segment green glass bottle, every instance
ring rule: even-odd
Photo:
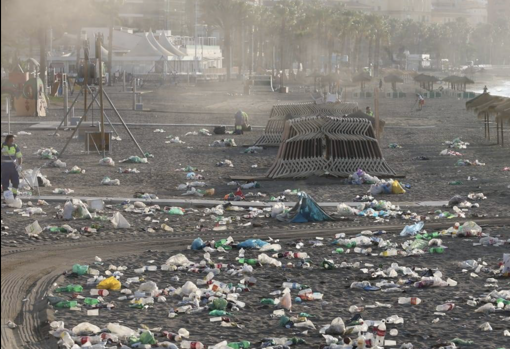
[[[209,314],[211,316],[224,316],[231,315],[231,314],[223,310],[212,310],[214,311],[210,311]]]
[[[58,293],[68,292],[72,292],[79,293],[83,291],[83,287],[80,285],[74,285],[70,284],[69,286],[58,288],[54,291]]]
[[[84,303],[91,306],[99,304],[99,300],[94,298],[90,298],[88,297],[84,299]]]
[[[256,259],[250,259],[240,258],[239,261],[240,264],[246,264],[254,266],[258,264],[258,260]]]

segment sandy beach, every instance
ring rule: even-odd
[[[2,239],[2,286],[23,290],[18,294],[5,296],[9,304],[2,312],[2,320],[14,320],[20,327],[15,331],[2,327],[2,336],[13,349],[21,337],[33,347],[56,347],[56,340],[49,336],[49,320],[64,321],[67,329],[87,320],[102,328],[109,322],[119,322],[134,329],[144,326],[173,332],[186,327],[192,338],[210,346],[222,341],[248,340],[256,348],[264,338],[301,337],[308,343],[298,346],[316,348],[326,343],[318,330],[338,316],[347,322],[355,315],[347,310],[354,305],[385,303],[392,307],[366,308],[361,314],[362,319],[377,321],[395,314],[402,317],[405,323],[387,326],[398,330],[398,335],[385,337],[398,343],[395,347],[411,342],[415,348],[430,348],[457,337],[474,341],[479,348],[501,348],[507,343],[502,331],[509,328],[508,310],[488,314],[474,313],[475,308],[466,304],[470,297],[479,298],[495,290],[508,289],[508,279],[499,279],[497,286],[487,286],[486,279],[495,275],[483,270],[476,278],[457,264],[468,259],[479,259],[495,270],[509,246],[473,246],[477,238],[464,239],[444,237],[445,253],[408,257],[380,257],[382,249],[374,247],[374,257],[355,253],[337,255],[330,244],[335,234],[345,231],[354,236],[364,230],[388,230],[381,238],[400,244],[410,239],[397,236],[405,225],[414,223],[414,213],[426,220],[425,226],[449,228],[457,221],[500,219],[483,227],[485,233],[508,241],[510,193],[510,172],[503,169],[510,165],[509,148],[496,145],[494,131],[490,141],[483,137],[483,123],[465,109],[465,101],[446,98],[426,101],[423,111],[414,110],[414,97],[380,100],[381,118],[387,122],[380,146],[388,163],[409,187],[404,195],[382,195],[375,198],[392,202],[447,201],[455,195],[466,196],[471,193],[483,193],[488,199],[473,202],[480,206],[464,210],[465,218],[437,219],[439,211],[453,213],[453,207],[400,207],[396,216],[377,221],[372,217],[349,216],[347,221],[295,224],[266,217],[267,211],[255,218],[246,218],[247,211],[226,211],[224,217],[233,219],[224,232],[213,231],[217,221],[202,207],[186,208],[183,216],[168,215],[160,206],[151,216],[125,211],[126,205],[109,205],[101,215],[109,218],[120,211],[132,226],[128,229],[114,229],[111,222],[83,220],[63,221],[57,218],[57,202],[43,207],[43,215],[21,215],[10,208],[2,207]],[[267,148],[256,154],[245,154],[243,145],[252,144],[261,136],[273,104],[288,101],[310,101],[310,96],[296,85],[290,94],[267,93],[242,96],[238,83],[199,86],[199,88],[169,87],[144,96],[145,108],[152,111],[131,112],[129,95],[115,95],[115,102],[126,122],[137,125],[130,128],[143,150],[154,155],[147,164],[120,164],[120,160],[140,154],[121,126],[115,126],[123,141],[114,141],[112,157],[116,163],[114,167],[99,166],[100,155],[84,153],[84,142],[73,140],[61,160],[67,163],[67,169],[45,167],[48,162],[34,154],[38,149],[50,147],[61,150],[72,131],[61,130],[55,138],[54,131],[32,129],[30,124],[12,124],[13,133],[24,131],[16,140],[25,155],[25,168],[40,168],[53,187],[40,188],[41,195],[52,196],[55,188],[71,188],[75,196],[92,197],[129,198],[133,204],[137,192],[154,194],[162,199],[187,199],[177,187],[187,182],[186,173],[175,171],[190,166],[198,168],[206,189],[215,188],[215,195],[202,198],[220,200],[237,188],[228,184],[232,175],[263,176],[272,164],[279,149]],[[168,296],[166,303],[157,303],[149,309],[132,309],[126,301],[117,301],[118,292],[105,298],[116,305],[111,311],[100,310],[100,317],[87,317],[85,311],[56,310],[48,306],[45,296],[54,289],[53,284],[85,283],[87,277],[61,276],[76,263],[92,265],[97,254],[106,264],[94,267],[103,274],[110,264],[128,266],[122,279],[136,276],[133,270],[145,265],[161,266],[172,255],[183,252],[192,262],[200,262],[204,253],[186,250],[198,235],[205,241],[230,236],[238,242],[250,237],[279,239],[284,251],[294,251],[297,236],[305,243],[303,250],[311,256],[311,269],[256,267],[253,275],[259,282],[239,296],[247,308],[233,312],[232,319],[244,328],[224,327],[209,320],[206,312],[168,317],[169,308],[176,308],[181,298]],[[306,180],[260,181],[260,187],[242,192],[264,193],[265,197],[246,197],[247,201],[269,201],[287,189],[304,191],[320,202],[352,202],[357,195],[365,195],[371,186],[347,184],[344,179],[310,178]],[[324,294],[323,300],[298,303],[287,316],[307,312],[316,328],[303,333],[304,329],[279,327],[278,319],[272,318],[273,306],[260,305],[260,299],[281,288],[283,281],[303,283]],[[458,286],[420,289],[404,284],[401,294],[348,289],[351,282],[368,280],[373,284],[386,280],[396,281],[403,278],[371,277],[369,272],[388,269],[392,263],[415,268],[420,276],[431,268],[458,282]],[[174,124],[231,125],[237,109],[246,111],[255,130],[242,136],[186,135],[204,128],[200,126],[168,126]],[[146,281],[154,281],[162,288],[182,286],[186,282],[203,278],[205,274],[161,271],[142,274]],[[24,228],[36,220],[43,227],[68,224],[79,232],[73,236],[45,231],[35,238],[27,235]],[[448,146],[442,143],[459,137],[470,145],[457,151],[463,156],[439,156]],[[43,120],[32,118],[12,118],[17,122],[59,121],[63,114],[57,103],[51,106],[49,116]],[[237,265],[237,250],[226,253],[213,252],[212,261]],[[327,271],[319,265],[325,257],[337,263],[361,264]],[[435,306],[452,301],[457,307],[443,316],[434,314]],[[209,145],[224,138],[233,138],[239,147],[217,148]],[[398,297],[419,297],[424,302],[417,306],[397,304]],[[458,159],[479,160],[485,166],[457,166]],[[104,186],[100,183],[106,176],[120,180],[120,186]],[[232,277],[223,272],[216,279],[223,282],[239,282],[240,276]],[[485,322],[491,323],[494,332],[481,332],[478,327]],[[361,109],[373,105],[373,100],[355,100]],[[139,174],[117,173],[120,168],[138,168]],[[169,136],[181,138],[183,144],[166,144]],[[233,161],[234,168],[215,166],[226,159]],[[66,174],[75,165],[86,171],[82,174]],[[309,242],[323,236],[324,246],[314,247]],[[97,232],[81,231],[95,223],[99,225]],[[247,251],[246,258],[258,258],[258,251]],[[24,298],[23,314],[14,319]],[[19,273],[25,273],[27,282],[16,280]],[[165,231],[161,224],[167,224],[174,232]],[[296,201],[296,196],[287,196],[286,201]],[[128,287],[135,291],[140,284],[133,284]],[[37,198],[24,199],[36,204]],[[402,147],[389,148],[394,142]],[[449,185],[459,180],[461,185]],[[180,281],[170,281],[176,275]],[[281,259],[284,263],[297,261]]]

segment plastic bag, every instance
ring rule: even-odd
[[[255,248],[259,248],[269,243],[258,239],[249,239],[238,244],[238,248],[243,248],[248,249]]]
[[[191,249],[194,250],[201,250],[206,246],[201,238],[196,238],[193,242],[191,246]]]
[[[456,236],[460,237],[479,236],[480,236],[482,232],[482,228],[474,222],[472,221],[467,221],[469,222],[465,222],[462,226],[460,226]]]
[[[282,203],[276,203],[276,204],[272,206],[271,212],[271,216],[272,218],[276,218],[276,216],[284,212],[285,208],[285,205]]]
[[[337,211],[336,213],[340,215],[351,215],[355,214],[356,211],[352,208],[344,203],[342,203],[337,206]]]
[[[149,345],[157,344],[157,342],[155,339],[153,334],[149,331],[144,331],[140,336],[140,343],[143,344],[151,344]]]
[[[137,334],[137,332],[133,330],[128,327],[120,325],[117,323],[108,323],[107,328],[111,333],[116,334],[119,338],[124,340],[128,338]]]
[[[72,272],[77,274],[80,275],[84,275],[88,272],[89,268],[89,266],[87,265],[74,264],[72,268]]]
[[[401,185],[397,180],[394,180],[392,184],[392,194],[405,194],[406,192]]]
[[[12,191],[8,190],[4,192],[4,198],[7,205],[8,206],[12,208],[16,208],[17,209],[22,208],[22,200],[19,198],[14,198],[14,195]]]
[[[113,180],[106,176],[106,178],[105,176],[101,182],[102,185],[115,186],[120,186],[120,181],[119,179],[115,179]]]
[[[77,335],[77,336],[93,334],[96,334],[101,332],[100,328],[92,324],[87,322],[84,322],[79,324],[72,329],[73,334]]]
[[[292,301],[290,293],[291,292],[287,292],[282,298],[280,302],[281,307],[289,311],[291,310],[292,306]]]
[[[330,326],[329,327],[326,331],[327,334],[334,335],[341,335],[344,333],[345,329],[345,324],[341,317],[337,317],[332,321]]]
[[[124,217],[120,212],[116,212],[113,217],[112,221],[111,221],[115,229],[124,229],[129,228],[132,226],[130,224]]]
[[[270,257],[264,253],[263,253],[259,255],[258,258],[259,263],[263,265],[267,264],[272,265],[276,267],[281,267],[282,265],[282,263],[276,259],[271,257]]]
[[[64,220],[71,220],[73,216],[74,208],[72,201],[67,201],[64,206],[63,217]]]
[[[112,276],[100,282],[96,287],[98,289],[105,289],[115,291],[120,291],[122,286],[119,280]]]
[[[99,162],[100,165],[105,166],[110,166],[114,167],[115,165],[115,164],[114,160],[110,157],[108,157],[101,159]]]
[[[172,256],[167,260],[165,264],[169,266],[185,266],[191,264],[191,263],[187,258],[187,257],[182,254],[178,254],[173,256]]]
[[[37,236],[43,231],[38,222],[39,221],[36,221],[34,222],[25,228],[26,233],[30,236]]]
[[[198,288],[193,282],[189,281],[187,281],[182,287],[181,292],[183,295],[188,296],[192,293],[196,292],[198,289]]]
[[[171,207],[169,211],[165,212],[171,215],[184,215],[184,210],[182,208],[176,207]]]
[[[147,158],[141,158],[137,156],[132,156],[127,159],[122,160],[119,162],[124,163],[141,163],[145,164],[149,162],[148,161]]]
[[[400,234],[400,236],[410,236],[418,234],[423,228],[424,227],[424,223],[423,220],[412,225],[406,225],[405,227]]]

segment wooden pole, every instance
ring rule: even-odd
[[[87,108],[88,82],[88,78],[89,72],[88,74],[89,60],[89,54],[88,41],[84,41],[84,79],[83,83],[82,88],[84,95],[84,110],[88,109]],[[87,116],[88,115],[84,114],[85,119],[83,120],[85,121],[87,120]]]
[[[100,113],[101,135],[101,148],[103,152],[103,158],[106,157],[105,129],[104,120],[104,113],[103,90],[103,78],[102,55],[102,45],[103,39],[102,34],[98,34],[96,44],[96,54],[98,58],[99,72],[99,87],[100,109]]]
[[[379,141],[380,140],[379,125],[380,121],[379,114],[379,88],[376,87],[374,90],[374,103],[375,121],[376,125],[375,126],[376,130],[375,131],[377,140]]]

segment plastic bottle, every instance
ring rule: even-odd
[[[61,301],[54,305],[55,308],[72,308],[77,307],[78,303],[77,301]]]
[[[444,303],[446,304],[439,305],[436,307],[436,311],[441,312],[449,311],[453,309],[454,309],[455,305],[454,303]]]
[[[250,348],[251,344],[249,341],[239,341],[241,342],[236,342],[228,343],[227,346],[234,349],[243,349]]]
[[[231,315],[231,314],[225,311],[221,310],[212,310],[214,311],[210,311],[209,314],[211,316],[224,316]]]
[[[429,249],[429,253],[434,254],[440,254],[444,253],[444,248],[442,247],[433,247]]]
[[[105,297],[109,295],[109,291],[104,289],[91,289],[90,291],[90,295],[93,296],[98,296]]]
[[[302,285],[298,283],[286,282],[285,281],[282,285],[283,288],[296,289],[301,289],[302,287]]]
[[[187,341],[183,341],[181,344],[181,348],[184,349],[203,349],[206,347],[200,342],[195,342]]]
[[[414,297],[399,297],[398,302],[400,304],[406,304],[417,305],[421,303],[422,302],[420,298]]]
[[[65,287],[58,288],[54,291],[58,293],[69,292],[79,293],[83,291],[83,287],[80,285],[72,285],[72,284]]]
[[[258,264],[259,263],[257,259],[250,259],[240,258],[239,261],[239,263],[244,264],[246,264],[254,266]]]
[[[99,300],[95,298],[88,298],[88,297],[84,299],[84,303],[91,306],[99,304]]]
[[[71,336],[68,332],[63,332],[61,335],[61,339],[64,345],[68,347],[69,348],[73,347],[75,343]]]
[[[380,255],[386,257],[392,256],[396,256],[398,253],[396,249],[392,248],[382,252],[381,253]]]
[[[386,320],[383,319],[379,325],[378,326],[376,332],[375,341],[375,345],[377,346],[384,347],[384,343],[386,332]]]

